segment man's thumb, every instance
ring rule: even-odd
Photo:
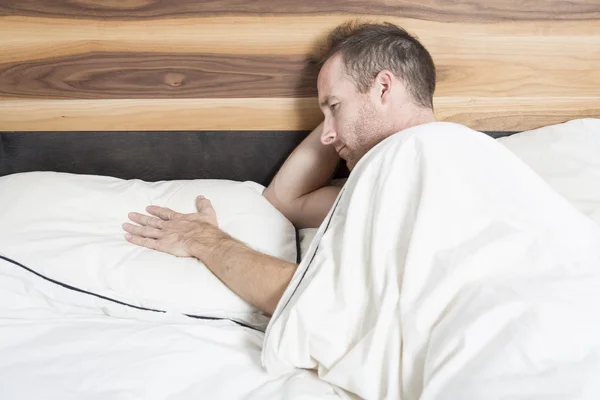
[[[201,195],[199,195],[198,197],[197,195],[196,204],[197,210],[200,211],[210,205],[210,201],[208,199]]]

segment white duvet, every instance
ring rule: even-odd
[[[432,123],[408,129],[381,142],[359,162],[312,243],[277,308],[267,330],[262,359],[268,371],[275,373],[291,372],[298,368],[316,369],[320,378],[366,399],[600,399],[600,228],[555,192],[540,177],[504,147],[483,134],[452,123]]]
[[[155,399],[320,399],[338,398],[335,388],[317,378],[313,372],[298,370],[268,374],[259,363],[264,333],[240,326],[226,320],[205,320],[138,309],[69,288],[43,278],[17,264],[0,257],[0,400],[54,399],[58,400]]]

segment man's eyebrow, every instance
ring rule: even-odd
[[[328,106],[329,103],[333,100],[337,100],[339,99],[335,96],[333,95],[329,95],[320,103],[320,107],[323,107],[321,108]]]

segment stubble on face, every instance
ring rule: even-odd
[[[350,122],[344,127],[346,132],[346,152],[345,156],[348,169],[351,171],[361,158],[371,149],[386,137],[385,121],[375,107],[369,98],[365,96],[360,108],[354,120]]]

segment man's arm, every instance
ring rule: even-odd
[[[206,241],[200,238],[192,243],[191,254],[200,260],[223,282],[233,291],[246,301],[271,316],[275,309],[297,268],[297,264],[276,258],[259,252],[234,239],[219,229],[209,225],[204,227],[206,230],[205,235],[212,236],[218,239],[218,244],[212,246]]]
[[[126,239],[133,244],[181,257],[195,257],[201,261],[224,283],[244,300],[271,315],[296,270],[297,265],[259,252],[250,248],[219,229],[215,211],[208,199],[199,196],[196,203],[198,212],[193,214],[181,214],[167,208],[150,206],[145,209],[151,216],[131,212],[128,217],[138,225],[127,223],[123,224],[123,229],[127,232]]]
[[[332,206],[340,190],[340,187],[326,186],[331,179],[340,160],[339,156],[332,146],[323,145],[320,140],[323,124],[320,124],[315,130],[311,132],[299,146],[290,155],[263,194],[268,200],[298,228],[318,227],[324,219]]]

